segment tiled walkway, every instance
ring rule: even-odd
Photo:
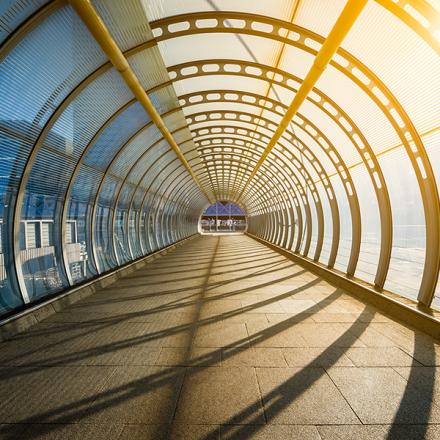
[[[318,278],[273,251],[245,236],[206,236],[195,239],[107,289],[71,306],[11,341],[0,344],[0,439],[189,439],[325,439],[440,439],[440,383],[435,365],[440,363],[440,346],[426,335],[411,330]]]

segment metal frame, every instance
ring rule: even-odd
[[[426,254],[424,271],[420,288],[419,301],[427,306],[431,303],[440,268],[440,210],[438,192],[433,172],[419,135],[401,105],[376,75],[346,51],[339,49],[337,54],[349,62],[344,66],[328,56],[326,62],[320,63],[320,58],[315,64],[317,72],[310,76],[319,75],[320,70],[328,63],[345,75],[363,90],[376,104],[394,128],[400,138],[415,171],[422,197],[426,223]],[[152,23],[152,29],[161,32],[156,39],[124,52],[128,56],[164,40],[189,35],[216,32],[242,33],[274,39],[299,48],[317,56],[317,51],[306,43],[306,38],[328,47],[332,43],[333,37],[324,42],[323,38],[297,26],[274,19],[254,15],[216,11],[215,13],[197,13],[167,18]],[[330,116],[345,133],[359,153],[372,181],[378,203],[381,227],[381,247],[375,280],[376,289],[382,289],[385,281],[391,256],[392,238],[392,223],[390,202],[385,180],[376,157],[362,133],[345,112],[332,103],[338,114]],[[47,135],[60,115],[88,84],[112,66],[108,63],[97,69],[70,92],[60,105],[53,112],[36,140],[20,180],[16,199],[12,201],[9,233],[13,238],[10,254],[21,293],[25,302],[29,302],[20,260],[19,243],[19,230],[21,218],[21,208],[30,173],[38,153]],[[153,119],[158,125],[159,129],[180,158],[180,150],[175,150],[175,143],[158,113],[148,105],[148,97],[144,90],[139,90],[138,81],[131,74],[126,59],[111,39],[104,35],[107,31],[100,23],[100,31],[90,29],[100,43],[105,48],[113,63],[128,80],[129,86],[139,94],[138,98],[153,114]],[[245,196],[250,211],[260,209],[259,203],[263,203],[267,214],[256,214],[269,216],[269,237],[277,243],[281,241],[286,245],[293,242],[293,234],[289,237],[279,228],[276,232],[275,219],[286,221],[288,209],[293,209],[279,193],[273,193],[277,203],[270,205],[264,198],[258,202],[258,190],[263,182],[268,182],[270,174],[259,176],[259,184]],[[412,28],[440,54],[440,44],[429,34],[429,28],[424,27],[412,16],[405,11],[405,5],[413,5],[432,25],[438,15],[430,5],[425,2],[405,0],[400,0],[396,3],[390,0],[375,0]],[[76,165],[67,187],[65,200],[60,213],[61,224],[58,234],[63,238],[56,248],[56,256],[62,263],[60,267],[61,273],[72,285],[72,280],[68,265],[64,239],[70,194],[80,168],[83,158],[104,129],[119,113],[119,110],[95,134]],[[43,20],[67,2],[55,1],[48,4],[27,20],[2,44],[0,59],[4,58],[26,34],[36,27]],[[330,102],[326,96],[317,89],[313,89],[313,81],[298,79],[301,84],[299,90],[289,86],[286,81],[293,78],[286,72],[282,72],[273,67],[263,66],[267,72],[276,72],[283,76],[283,81],[276,81],[277,75],[264,79],[271,84],[278,84],[297,92],[296,107],[301,99],[306,99],[308,92],[312,91],[321,98],[307,98],[314,104],[326,112],[323,104]],[[226,170],[231,169],[226,167],[227,161],[222,158],[220,167],[210,167],[203,163],[198,165],[197,169],[204,167],[206,171],[195,174],[189,164],[193,159],[188,161],[183,157],[183,164],[196,182],[203,182],[204,186],[208,182],[200,176],[208,176],[212,190],[221,187],[223,192],[227,186],[225,179]],[[352,214],[352,228],[354,235],[348,274],[353,276],[359,254],[360,238],[360,227],[359,202],[349,204]],[[288,125],[283,123],[271,136],[279,137],[280,142],[274,151],[282,155],[283,143],[293,145],[301,152],[310,151],[294,133],[289,133],[290,139],[281,134]],[[90,3],[86,0],[70,0],[89,26],[93,23],[97,26],[96,17],[90,17]],[[333,195],[334,203],[329,202],[332,210],[333,232],[337,231],[335,219],[338,211],[336,198],[327,173],[324,168],[321,178],[328,196],[329,190]],[[259,175],[258,170],[249,173],[248,167],[240,160],[234,180],[246,177],[248,182]],[[283,37],[279,32],[280,27],[300,33],[300,38],[296,41]],[[185,31],[171,32],[167,25],[184,21],[190,24]],[[217,21],[217,25],[210,28],[199,28],[196,20],[213,18]],[[256,22],[272,25],[272,32],[256,31],[251,25]],[[243,20],[246,24],[242,29],[225,24],[231,17]],[[103,175],[92,211],[96,211],[99,194],[107,173]],[[118,202],[124,183],[119,188],[118,195],[115,199],[112,232]],[[242,66],[240,72],[234,74],[249,76],[244,66],[253,64],[235,61]],[[351,188],[347,190],[347,181],[343,179],[345,192],[353,192],[357,201],[354,185],[351,181]],[[137,189],[133,191],[126,222],[130,222],[130,212]],[[305,123],[296,126],[307,133],[307,125],[311,125],[311,121],[301,120]],[[348,168],[342,170],[335,166],[339,177],[349,175]],[[247,183],[234,189],[235,182],[232,186],[232,191],[241,190],[240,196],[244,193]],[[332,257],[329,261],[335,260],[337,253],[334,249],[335,237],[333,233]],[[202,66],[212,60],[204,60],[187,64]],[[298,110],[291,107],[284,120],[288,119]],[[382,102],[376,89],[388,100],[388,105]],[[94,235],[93,215],[90,229],[92,243]],[[184,79],[179,77],[183,64],[172,68],[181,69],[174,81]],[[340,120],[348,121],[351,130],[344,127]],[[369,79],[369,84],[361,80],[358,73]],[[259,132],[259,124],[255,130],[249,130],[252,136]],[[361,2],[350,0],[350,4],[358,3],[357,8],[362,8]],[[278,139],[270,142],[271,148],[276,146]],[[297,168],[304,171],[310,180],[309,172],[304,168]],[[257,141],[253,139],[248,145],[258,145]],[[290,199],[296,207],[299,211],[296,199]],[[163,193],[158,203],[160,207],[164,196]],[[264,159],[270,153],[266,152],[260,157]],[[139,214],[139,220],[142,216],[143,202]],[[201,67],[194,77],[202,74]],[[346,27],[349,21],[341,20]],[[325,153],[326,148],[317,142]],[[197,191],[191,190],[188,194],[196,194]],[[163,186],[168,177],[159,185]],[[312,183],[315,190],[317,181]],[[128,174],[124,177],[124,182],[128,179]],[[164,216],[158,211],[154,214]],[[360,138],[361,142],[356,141],[356,137]],[[241,160],[248,155],[241,155]],[[127,245],[130,247],[130,236]],[[118,258],[116,250],[114,257]],[[332,145],[332,150],[337,151]],[[216,173],[221,169],[221,174]],[[224,70],[224,74],[230,74]]]
[[[164,122],[139,81],[124,55],[117,45],[101,18],[100,18],[89,0],[69,0],[70,3],[80,17],[109,59],[111,63],[120,74],[133,94],[143,107],[160,131],[167,142],[174,151],[196,183],[200,188],[201,193],[209,200],[210,200],[203,187],[201,187],[196,176],[193,172],[186,159]]]
[[[345,75],[363,90],[376,104],[388,119],[399,136],[415,171],[422,197],[425,215],[426,231],[426,247],[425,266],[419,293],[419,301],[426,306],[431,303],[434,293],[440,268],[440,208],[438,190],[430,162],[419,136],[410,119],[399,102],[380,79],[368,68],[348,52],[339,48],[337,52],[338,56],[345,60],[344,66],[334,59],[328,63]],[[317,52],[312,46],[305,44],[305,38],[311,39],[320,46],[324,43],[324,38],[308,30],[283,21],[267,17],[248,14],[215,11],[215,13],[209,12],[188,14],[184,16],[175,16],[150,23],[158,41],[186,35],[217,32],[250,34],[277,40],[304,50],[316,56]],[[297,41],[293,41],[280,35],[279,29],[287,29],[301,35]],[[168,29],[170,24],[187,23],[186,30],[172,32]],[[217,25],[208,28],[197,28],[197,20],[210,20]],[[253,22],[267,24],[271,31],[256,30],[251,27]],[[241,20],[245,24],[241,27],[235,27],[229,23],[231,19]],[[388,105],[383,104],[379,96],[384,97],[388,100]],[[365,78],[369,78],[369,83],[365,85]]]
[[[381,246],[377,271],[375,279],[375,287],[380,290],[384,284],[388,270],[391,257],[392,241],[392,218],[390,198],[384,176],[377,158],[371,146],[361,131],[347,113],[322,91],[316,87],[312,89],[313,95],[308,95],[306,99],[316,106],[335,122],[350,140],[358,153],[370,177],[378,202],[381,227]],[[168,68],[175,81],[201,76],[214,75],[232,75],[259,79],[284,88],[296,93],[299,90],[291,85],[291,80],[301,84],[301,79],[279,68],[272,68],[258,63],[229,59],[212,59],[179,64]],[[226,65],[240,65],[240,72],[232,72],[225,69]],[[202,66],[213,65],[219,66],[217,71],[204,71]],[[182,70],[191,67],[197,67],[197,72],[183,75]],[[257,75],[254,70],[245,70],[249,68],[261,70],[261,75]],[[330,260],[334,262],[336,255],[334,251]],[[273,78],[269,79],[269,73],[273,73]],[[258,119],[264,120],[260,112]],[[333,108],[333,112],[328,111],[329,107]],[[326,183],[326,178],[320,180]],[[266,97],[265,100],[273,101]],[[266,120],[268,124],[273,122]],[[344,125],[340,121],[344,119]],[[290,132],[291,137],[295,135]],[[332,267],[333,263],[328,265]],[[350,126],[349,130],[346,125]]]
[[[361,233],[360,208],[355,186],[353,182],[348,168],[336,148],[323,132],[309,120],[299,113],[301,124],[293,121],[294,125],[309,133],[313,139],[313,133],[309,132],[308,126],[312,127],[324,141],[325,145],[319,139],[315,139],[316,143],[333,165],[336,170],[343,169],[338,174],[344,188],[349,203],[352,222],[352,247],[347,272],[349,276],[354,274],[360,251]],[[260,95],[238,91],[220,90],[214,90],[209,92],[197,93],[181,96],[179,98],[182,103],[182,108],[186,108],[192,105],[198,105],[203,102],[231,102],[224,98],[231,93],[236,93],[239,97],[248,96],[254,97],[257,103],[264,97]],[[263,108],[267,111],[280,115],[282,113],[270,107],[264,107],[259,104],[246,104],[259,108]],[[220,99],[216,100],[208,100],[207,94],[216,94],[220,95]],[[191,96],[201,96],[203,100],[200,100],[195,103],[191,103]],[[282,109],[286,107],[277,102],[272,100],[273,104]],[[235,112],[219,111],[214,113],[233,113]],[[267,99],[266,101],[272,101]]]

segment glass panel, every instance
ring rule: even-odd
[[[73,231],[71,238],[67,234],[65,246],[70,273],[74,284],[80,282],[97,274],[93,259],[91,237],[91,217],[93,207],[91,203],[91,196],[95,194],[98,183],[102,178],[103,174],[96,170],[82,166],[78,176],[77,182],[73,187],[69,203],[67,225],[72,225]]]
[[[344,0],[333,0],[330,2],[322,2],[322,0],[308,0],[299,3],[299,6],[294,23],[298,25],[309,29],[323,36],[327,36],[347,2]]]
[[[130,140],[130,138],[149,122],[149,118],[138,102],[130,106],[115,118],[105,129],[96,140],[83,161],[93,167],[97,167],[103,171],[107,168],[122,146]]]
[[[56,122],[50,135],[38,154],[30,176],[27,191],[32,194],[53,194],[54,200],[60,200],[59,205],[50,212],[46,209],[46,218],[51,218],[55,225],[54,231],[58,231],[58,236],[54,238],[54,261],[61,259],[60,255],[61,251],[59,244],[61,227],[58,223],[64,207],[61,201],[64,197],[72,174],[79,159],[93,136],[114,113],[121,105],[121,100],[125,101],[129,100],[131,96],[121,78],[114,70],[110,70],[89,85],[67,108]],[[73,269],[72,280],[75,284],[87,277],[87,266],[83,262],[91,250],[84,239],[82,242],[69,243],[66,252],[69,268]],[[82,205],[77,214],[83,217],[87,213],[91,213],[86,204]],[[40,271],[55,270],[55,267],[39,267]],[[76,204],[69,207],[70,212],[79,208]],[[68,217],[69,221],[77,222],[78,218],[73,218]],[[91,274],[95,273],[92,268]]]
[[[105,23],[111,34],[120,48],[124,51],[137,45],[149,40],[153,37],[150,28],[146,14],[146,2],[137,0],[125,0],[122,2],[118,2],[106,0],[93,0],[93,4],[98,13]]]
[[[49,3],[49,0],[2,0],[0,7],[0,44],[29,17],[40,8],[47,3]]]
[[[238,11],[242,11],[256,14],[265,15],[277,18],[282,17],[287,20],[294,4],[291,0],[273,0],[269,3],[263,2],[256,2],[252,0],[241,0],[239,3],[234,0],[218,0],[214,1],[198,0],[187,1],[183,2],[179,0],[163,0],[154,2],[144,2],[150,20],[156,20],[163,17],[201,11],[213,11],[217,10]]]
[[[134,186],[130,184],[125,184],[120,191],[118,204],[116,208],[115,225],[115,231],[116,251],[119,257],[119,261],[122,263],[130,261],[131,258],[128,245],[128,232],[127,228],[128,222],[128,217],[129,201],[133,191],[134,191]]]
[[[9,208],[13,208],[18,175],[22,173],[31,149],[42,129],[56,109],[80,81],[105,61],[104,56],[79,19],[69,6],[65,6],[44,20],[39,25],[23,38],[3,60],[0,69],[0,94],[2,98],[0,105],[0,115],[2,130],[9,138],[15,138],[17,142],[12,143],[7,140],[1,150],[1,162],[6,159],[9,169],[6,175],[9,181],[8,188],[11,193],[2,195]],[[24,196],[22,215],[20,258],[22,264],[24,280],[28,290],[28,296],[32,300],[67,286],[67,281],[61,267],[61,259],[59,245],[59,228],[52,220],[61,213],[62,202],[58,196],[59,184],[69,176],[69,166],[65,166],[64,153],[69,154],[70,145],[54,130],[45,141],[45,145],[36,158]],[[27,223],[36,221],[40,227],[44,223],[50,224],[44,232],[48,239],[42,240],[42,228],[38,229],[37,246],[31,249],[26,248]],[[64,144],[64,150],[61,155],[56,151],[59,144]],[[53,177],[49,186],[47,179],[48,174]]]
[[[368,2],[360,18],[355,24],[342,45],[369,67],[387,86],[401,104],[421,134],[438,126],[439,121],[440,83],[440,57],[424,40],[397,17],[376,2]],[[376,29],[387,29],[387,38],[383,38],[382,34]],[[368,38],[363,37],[368,34]]]
[[[400,150],[396,150],[380,157],[380,163],[384,171],[389,190],[393,212],[393,245],[391,262],[385,288],[402,295],[413,299],[417,297],[424,265],[425,249],[425,229],[424,214],[418,185],[411,165],[405,154]],[[399,166],[395,167],[397,162]]]
[[[360,206],[362,223],[362,233],[360,254],[356,271],[355,276],[373,284],[378,264],[380,252],[381,235],[378,203],[370,177],[364,167],[352,168],[351,173],[358,197]]]
[[[113,216],[113,197],[120,183],[119,180],[111,176],[107,176],[104,183],[98,202],[95,221],[95,229],[94,231],[96,251],[98,262],[102,272],[109,270],[117,266],[117,263],[114,255],[113,242],[112,220]]]
[[[141,201],[143,193],[138,189],[135,193],[133,199],[133,203],[132,210],[130,213],[129,232],[129,236],[132,250],[135,257],[140,257],[142,254],[142,249],[140,241],[138,237],[142,237],[141,230],[138,230],[138,224],[140,213]]]
[[[328,197],[327,193],[322,182],[317,182],[316,186],[320,196],[323,210],[324,224],[324,236],[322,249],[321,254],[319,261],[324,264],[327,264],[330,256],[330,254],[333,236],[333,229],[332,214]]]
[[[351,213],[347,196],[342,183],[339,177],[336,175],[330,177],[336,196],[338,202],[340,218],[340,239],[337,256],[335,264],[335,268],[340,270],[346,272],[351,250],[352,234],[352,224]]]

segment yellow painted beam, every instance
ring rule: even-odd
[[[123,78],[135,97],[140,103],[149,115],[162,134],[165,139],[188,171],[202,192],[209,201],[213,203],[201,185],[197,177],[156,109],[136,76],[122,52],[114,40],[106,26],[94,8],[89,0],[69,0],[72,6],[85,24],[113,65]]]
[[[278,127],[268,144],[236,200],[240,200],[247,187],[258,171],[261,166],[284,132],[302,104],[321,76],[328,64],[357,19],[369,0],[348,0],[347,3],[317,55],[311,68],[302,83],[297,93],[289,106]]]

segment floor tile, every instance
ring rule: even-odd
[[[327,368],[333,366],[354,366],[354,363],[347,357],[346,353],[347,349],[335,347],[311,348],[306,347],[304,348],[287,348],[283,349],[284,356],[289,366],[294,367],[320,367]]]
[[[339,426],[318,426],[318,430],[322,440],[387,440],[387,431],[385,427],[381,425],[366,426],[364,425],[343,425]],[[401,440],[405,438],[403,436]]]
[[[391,368],[354,368],[334,367],[327,371],[329,375],[364,424],[384,424],[397,423],[414,424],[418,422],[440,422],[440,409],[414,385],[410,384]]]
[[[196,332],[194,337],[193,344],[196,347],[224,347],[229,346],[233,347],[237,344],[243,344],[248,342],[248,334],[245,324],[233,324],[231,323],[226,325],[222,323],[210,324],[199,327]]]
[[[201,347],[197,347],[193,346],[188,348],[174,348],[166,347],[161,349],[160,354],[156,360],[157,365],[170,366],[219,366],[221,362],[221,348]]]
[[[356,366],[363,367],[409,366],[413,365],[416,366],[422,366],[417,361],[399,348],[395,347],[357,347],[347,349],[346,352],[347,357],[351,359]]]
[[[177,408],[176,419],[177,423],[202,424],[220,424],[253,423],[261,424],[265,422],[262,409],[258,385],[254,369],[241,367],[227,368],[208,367],[190,369],[186,376]]]
[[[220,429],[218,425],[196,425],[175,424],[171,425],[128,425],[124,427],[122,434],[118,440],[218,440],[220,435]]]
[[[275,425],[267,424],[265,425],[221,425],[221,440],[232,439],[272,440],[321,440],[317,428],[312,426],[284,425]]]
[[[275,424],[355,424],[360,422],[336,387],[327,375],[324,369],[318,368],[257,368],[257,374],[262,393],[265,413],[268,423]]]
[[[222,350],[222,366],[228,367],[229,366],[242,366],[265,367],[283,367],[287,366],[282,349],[276,348],[231,348]]]
[[[412,385],[419,389],[419,393],[423,395],[428,399],[432,399],[436,404],[440,406],[440,372],[437,368],[431,367],[416,367],[394,367],[394,370]]]
[[[19,439],[34,440],[73,440],[82,439],[87,440],[91,439],[96,440],[119,440],[125,425],[103,424],[86,424],[82,423],[68,424],[49,424],[39,423],[37,424],[18,424],[0,425],[0,440],[14,440]]]
[[[117,367],[111,381],[108,381],[93,403],[88,408],[88,419],[96,423],[124,423],[167,424],[171,423],[184,375],[184,369],[177,367],[139,367]]]
[[[115,367],[15,367],[11,369],[5,368],[0,369],[0,394],[3,398],[0,402],[0,423],[71,423],[83,420],[91,404],[114,375]]]

